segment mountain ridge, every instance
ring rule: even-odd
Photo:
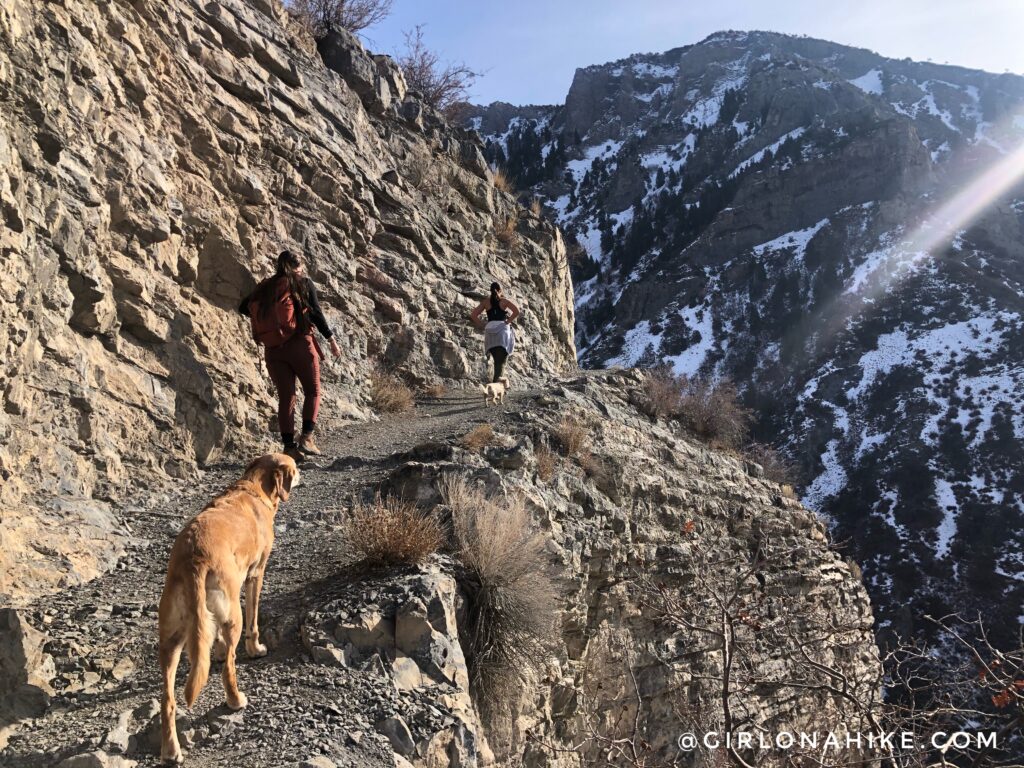
[[[672,364],[680,374],[730,377],[759,412],[758,439],[779,442],[805,472],[804,499],[832,522],[833,535],[848,540],[876,599],[881,626],[905,635],[918,631],[914,610],[945,612],[980,601],[992,622],[1008,630],[1017,624],[1024,567],[1018,557],[1022,497],[1012,441],[1024,438],[1024,407],[1015,393],[1024,382],[1024,361],[1015,339],[1021,320],[1024,190],[1007,185],[1000,200],[988,201],[978,183],[990,169],[1015,162],[1011,149],[1024,139],[1024,77],[881,56],[865,49],[777,33],[723,33],[661,54],[642,54],[579,69],[563,105],[534,115],[508,113],[490,123],[487,107],[470,114],[469,126],[483,129],[489,162],[504,166],[528,195],[538,196],[568,235],[577,289],[577,346],[584,366]],[[1001,541],[977,532],[980,520],[998,520],[1007,536]]]

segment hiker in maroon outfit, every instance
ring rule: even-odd
[[[342,353],[320,307],[314,283],[305,275],[303,262],[290,251],[284,251],[278,256],[276,274],[262,282],[241,303],[238,310],[251,318],[254,338],[265,346],[265,358],[268,372],[277,389],[279,401],[278,414],[280,431],[286,453],[296,458],[320,452],[313,439],[320,398],[320,359],[323,355],[313,335],[312,324],[330,343],[331,352],[336,358]],[[296,378],[300,382],[303,390],[302,432],[297,445],[295,439]]]

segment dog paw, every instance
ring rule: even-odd
[[[175,747],[171,749],[161,749],[161,761],[166,764],[180,764],[184,762],[184,754],[180,748],[176,744]]]
[[[247,653],[250,658],[258,658],[266,656],[268,652],[267,647],[263,644],[259,643],[255,643],[251,644],[247,644]]]
[[[247,706],[248,702],[246,695],[238,691],[237,698],[233,700],[230,697],[227,701],[228,707],[233,710],[238,710],[243,709]]]
[[[218,662],[222,662],[226,660],[227,656],[227,645],[222,641],[219,638],[214,644],[211,655],[212,659]]]

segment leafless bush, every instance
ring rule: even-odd
[[[393,0],[288,0],[287,7],[289,12],[306,25],[315,38],[321,39],[335,29],[343,29],[355,33],[374,25],[385,19],[391,12]]]
[[[417,563],[423,560],[438,549],[443,540],[441,527],[433,516],[420,510],[413,504],[395,497],[382,498],[378,495],[371,504],[357,504],[345,528],[346,537],[353,548],[369,564],[380,566]]]
[[[457,112],[468,102],[469,91],[479,74],[463,63],[442,64],[439,55],[427,47],[423,38],[423,25],[417,25],[413,30],[404,32],[406,50],[396,58],[410,89],[419,92],[426,103],[444,113],[451,119],[458,118]]]
[[[515,191],[513,182],[511,178],[503,168],[497,167],[492,172],[492,182],[495,188],[502,192],[513,194]]]
[[[556,468],[557,458],[546,443],[541,443],[535,447],[534,451],[537,464],[537,471],[539,479],[545,482],[551,481]]]
[[[534,196],[531,200],[529,207],[530,212],[536,217],[542,217],[542,205],[540,199]]]
[[[550,652],[558,601],[549,560],[545,553],[545,535],[535,527],[521,496],[493,497],[457,478],[448,478],[441,485],[442,498],[451,511],[453,532],[458,558],[466,570],[463,586],[468,596],[467,660],[471,676],[471,693],[488,721],[499,719],[521,694],[528,679]]]
[[[685,391],[680,405],[678,418],[688,429],[715,446],[732,449],[738,449],[747,440],[753,413],[741,404],[736,386],[726,379],[715,383],[704,380],[688,380],[685,385]]]
[[[792,486],[797,475],[797,467],[772,446],[756,442],[749,445],[744,451],[747,458],[762,466],[766,478],[781,485],[788,487],[792,493]]]
[[[552,435],[568,457],[577,456],[585,445],[590,436],[589,430],[584,423],[574,416],[565,416],[553,430]]]
[[[645,379],[640,407],[651,416],[677,419],[694,434],[715,446],[730,449],[738,449],[747,441],[753,413],[741,404],[736,386],[726,379],[715,382],[704,379],[699,380],[676,374],[666,366],[651,371]]]
[[[460,443],[468,449],[474,451],[478,451],[494,442],[495,434],[492,427],[488,424],[483,424],[476,427],[461,438]]]
[[[371,382],[370,393],[371,403],[376,410],[385,413],[403,412],[411,409],[414,405],[414,393],[399,377],[378,370],[371,374]]]
[[[687,382],[685,378],[677,375],[667,366],[661,366],[648,372],[645,378],[643,386],[643,399],[641,405],[642,409],[649,415],[656,418],[666,418],[678,416]]]

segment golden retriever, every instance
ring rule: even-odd
[[[507,377],[501,377],[495,382],[481,385],[481,389],[484,395],[484,399],[485,405],[493,402],[495,405],[503,403],[508,387],[508,381]]]
[[[265,656],[267,648],[259,642],[258,607],[265,568],[274,542],[274,518],[280,502],[288,500],[290,490],[299,483],[299,471],[292,457],[275,453],[256,458],[246,469],[242,477],[186,525],[173,544],[159,610],[159,659],[163,678],[161,759],[179,764],[183,760],[175,725],[175,676],[182,649],[186,646],[191,666],[185,688],[185,703],[193,706],[209,675],[211,647],[216,636],[219,654],[224,656],[223,680],[228,706],[235,710],[245,707],[248,699],[238,690],[235,667],[236,646],[244,628],[239,597],[243,581],[245,586],[245,643],[249,657]]]

